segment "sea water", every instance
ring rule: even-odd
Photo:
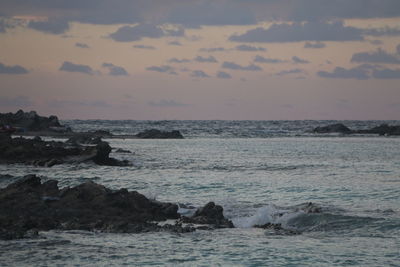
[[[93,164],[59,165],[49,168],[44,168],[20,165],[0,165],[0,186],[3,187],[26,174],[38,174],[43,180],[57,179],[60,187],[77,185],[90,180],[114,189],[125,188],[138,191],[150,198],[198,207],[212,201],[223,206],[225,216],[233,221],[236,228],[180,234],[164,232],[159,233],[125,234],[97,233],[81,231],[58,231],[40,232],[39,238],[7,241],[0,241],[0,266],[113,266],[287,266],[400,266],[400,137],[325,135],[317,135],[307,132],[314,127],[331,123],[315,121],[280,121],[276,122],[244,121],[157,121],[67,121],[74,130],[87,130],[106,129],[119,134],[133,134],[145,129],[181,130],[186,138],[181,140],[108,139],[112,147],[129,150],[134,153],[111,153],[113,157],[130,160],[134,167],[120,167],[98,166]],[[294,234],[252,227],[268,223],[281,223],[285,229],[300,233]],[[344,123],[354,129],[363,129],[375,126],[383,122],[350,121]],[[307,214],[300,208],[310,202],[321,207],[321,213]],[[182,208],[180,212],[191,212]]]

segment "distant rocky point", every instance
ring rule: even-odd
[[[336,123],[338,124],[333,124],[325,126],[319,127],[314,128],[312,132],[317,133],[331,133],[352,134],[377,134],[383,136],[385,136],[400,135],[400,125],[395,126],[391,126],[387,124],[382,124],[373,128],[364,130],[352,130],[343,124],[341,123]]]
[[[313,132],[318,133],[339,133],[348,134],[352,132],[348,127],[343,124],[339,123],[335,124],[332,124],[327,126],[317,127],[313,130]]]
[[[155,129],[149,129],[151,130],[146,130],[135,135],[139,138],[148,139],[181,139],[185,138],[183,136],[179,131],[175,130],[169,132],[167,131],[163,131]]]
[[[57,117],[52,115],[48,117],[39,116],[35,111],[25,112],[22,110],[20,110],[15,113],[0,113],[0,127],[4,130],[8,128],[12,128],[16,131],[23,132],[28,131],[37,132],[41,131],[60,132],[71,132],[71,128],[61,125]]]

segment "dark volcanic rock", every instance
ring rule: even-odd
[[[354,133],[369,134],[388,135],[400,135],[400,125],[395,126],[391,126],[387,124],[383,124],[367,130],[360,130],[354,131]]]
[[[176,130],[168,132],[166,131],[162,131],[155,129],[149,129],[151,130],[146,130],[135,135],[139,138],[148,139],[182,139],[184,138],[182,134],[178,131]]]
[[[340,123],[336,123],[338,124],[333,124],[326,126],[320,127],[316,127],[313,131],[313,132],[318,133],[338,133],[349,134],[353,132],[350,129],[344,125]]]
[[[322,127],[317,127],[311,132],[318,133],[332,133],[353,134],[369,134],[388,135],[386,136],[395,135],[400,135],[400,125],[391,126],[391,125],[386,124],[382,124],[373,128],[364,130],[352,130],[340,123],[336,124],[334,124]]]
[[[49,141],[43,141],[41,138],[37,137],[30,139],[20,137],[16,138],[12,138],[8,135],[0,134],[0,163],[15,163],[32,164],[38,166],[43,166],[50,167],[57,164],[68,163],[77,163],[91,160],[100,165],[121,166],[128,166],[130,165],[128,161],[121,161],[109,157],[109,153],[111,152],[111,148],[107,142],[100,141],[97,146],[84,146],[76,144],[72,146],[68,143]]]
[[[165,230],[177,232],[184,232],[193,231],[193,228],[176,225],[170,225],[160,226],[153,222],[179,218],[177,211],[179,207],[175,204],[152,201],[135,191],[129,192],[124,188],[117,191],[111,190],[101,185],[91,182],[87,182],[72,188],[59,189],[55,180],[50,180],[44,183],[36,175],[29,175],[5,188],[0,190],[0,239],[10,239],[21,238],[34,235],[37,231],[55,229],[96,230],[108,232],[136,232],[159,231]]]
[[[129,166],[130,164],[128,161],[124,160],[122,161],[112,158],[109,157],[109,152],[110,154],[112,149],[111,147],[107,142],[101,141],[96,147],[96,151],[97,151],[96,155],[93,159],[94,162],[99,165],[118,166]]]
[[[192,217],[182,217],[182,222],[186,223],[201,224],[206,224],[211,225],[217,228],[233,228],[234,226],[232,222],[224,217],[223,212],[223,208],[219,205],[215,205],[215,203],[214,202],[210,202],[203,207],[198,209]]]
[[[7,125],[20,128],[26,131],[45,131],[66,132],[70,132],[71,129],[60,124],[58,118],[55,116],[46,117],[40,116],[34,111],[29,112],[25,112],[22,110],[18,110],[15,114],[11,113],[0,114],[0,124]]]

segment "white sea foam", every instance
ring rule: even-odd
[[[247,217],[241,217],[233,218],[232,221],[235,227],[240,228],[248,228],[252,227],[256,225],[263,225],[269,223],[277,224],[281,224],[284,228],[290,220],[304,213],[303,211],[295,211],[288,209],[284,209],[276,206],[272,204],[269,204],[258,209],[254,215]]]

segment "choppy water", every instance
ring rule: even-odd
[[[162,233],[128,234],[106,234],[75,231],[65,232],[42,232],[39,239],[27,240],[0,241],[0,266],[7,266],[105,265],[228,266],[400,266],[400,138],[368,136],[325,136],[306,134],[305,131],[331,122],[302,121],[296,122],[227,122],[221,121],[185,122],[81,121],[70,121],[74,129],[108,129],[115,133],[132,134],[144,129],[152,128],[181,130],[188,139],[180,140],[162,140],[116,139],[108,140],[113,147],[131,150],[133,154],[115,153],[111,156],[132,160],[135,166],[128,168],[99,166],[88,164],[55,166],[51,168],[41,168],[18,165],[0,165],[0,187],[4,186],[15,179],[4,175],[22,176],[31,172],[60,181],[60,186],[70,186],[91,180],[115,189],[123,187],[138,191],[156,199],[199,206],[213,200],[224,207],[225,215],[232,220],[237,228],[181,234]],[[301,231],[301,235],[287,235],[268,230],[250,228],[256,224],[263,224],[268,222],[281,223],[287,229]],[[312,201],[322,208],[322,214],[306,214],[298,209],[300,205]],[[345,122],[350,127],[356,129],[374,127],[382,122]]]

